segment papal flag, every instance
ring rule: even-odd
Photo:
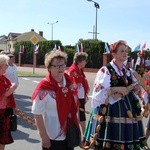
[[[140,42],[139,44],[135,46],[132,48],[132,52],[139,51],[141,47],[141,46]]]
[[[80,52],[83,52],[83,44],[81,42]]]
[[[57,45],[55,43],[53,50],[56,51],[57,49]]]
[[[76,47],[76,52],[80,52],[78,43]]]

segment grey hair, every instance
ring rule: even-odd
[[[8,65],[9,57],[8,56],[4,54],[0,54],[0,65],[5,64],[3,63],[7,63]]]
[[[83,60],[87,60],[88,56],[89,55],[85,52],[79,52],[75,53],[75,54],[73,59],[75,64],[77,64],[83,61]]]

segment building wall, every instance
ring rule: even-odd
[[[14,47],[13,46],[15,42],[16,41],[11,40],[13,41],[7,41],[7,50],[11,51],[9,52],[14,52]]]
[[[6,51],[6,43],[4,43],[2,44],[1,42],[0,46],[0,50],[2,50]]]

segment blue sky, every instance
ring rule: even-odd
[[[75,45],[80,38],[87,39],[92,39],[93,35],[87,32],[93,32],[93,27],[95,24],[95,20],[96,10],[93,3],[86,0],[29,0],[14,0],[16,1],[8,0],[1,0],[0,9],[1,26],[0,35],[7,35],[11,32],[21,33],[28,32],[33,28],[36,32],[43,31],[44,37],[49,40],[51,39],[51,25],[46,22],[53,23],[57,21],[59,22],[53,26],[53,39],[61,41],[63,45]],[[110,44],[118,40],[126,40],[128,44],[131,48],[139,43],[143,44],[146,41],[147,48],[150,48],[150,0],[94,0],[100,5],[100,9],[98,9],[98,18],[97,23],[98,39]]]

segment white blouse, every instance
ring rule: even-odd
[[[40,94],[38,94],[36,98],[33,101],[32,109],[32,113],[38,115],[42,115],[44,119],[45,127],[48,135],[50,139],[55,140],[63,140],[67,137],[66,136],[61,128],[58,116],[56,100],[56,93],[53,91],[45,91],[43,92],[48,93],[41,101],[39,97]],[[66,81],[64,77],[63,80],[63,88],[66,84]]]
[[[45,127],[48,135],[50,139],[55,140],[63,140],[65,139],[65,135],[61,129],[59,121],[57,109],[55,97],[54,99],[52,95],[55,95],[55,92],[54,94],[52,90],[51,92],[50,92],[45,96],[43,100],[41,100],[39,99],[39,95],[37,95],[37,96],[33,102],[32,109],[32,113],[38,115],[42,115],[44,119]]]
[[[105,66],[103,66],[97,73],[94,83],[94,86],[92,95],[92,99],[91,104],[92,108],[97,108],[95,107],[102,105],[100,104],[104,104],[106,99],[109,98],[109,103],[112,104],[113,104],[118,101],[114,100],[112,96],[109,96],[108,98],[108,90],[110,90],[111,75],[107,67]],[[110,62],[111,65],[119,76],[123,76],[123,73],[120,69],[119,71],[116,65],[115,65],[113,61]],[[126,75],[129,76],[130,76],[130,71],[125,68],[125,65],[124,68],[126,71]],[[134,71],[132,70],[131,69],[131,74],[133,81],[137,81],[136,80],[132,73]],[[122,99],[120,98],[118,99],[116,100],[118,100]]]

